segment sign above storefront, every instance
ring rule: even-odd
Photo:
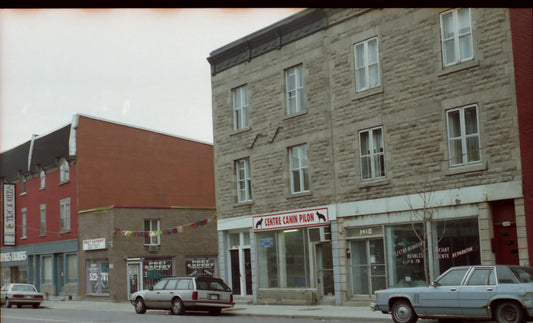
[[[1,253],[0,256],[0,261],[3,262],[21,261],[25,261],[27,258],[27,252],[25,251],[19,251],[17,252],[13,252]]]
[[[293,228],[330,224],[328,209],[326,208],[320,208],[316,209],[310,209],[291,212],[280,213],[254,216],[253,219],[253,229],[255,232]]]
[[[106,239],[104,238],[99,238],[95,239],[83,240],[83,250],[93,250],[106,249]]]
[[[15,184],[3,184],[3,205],[4,215],[3,213],[4,221],[4,245],[9,246],[15,246]]]

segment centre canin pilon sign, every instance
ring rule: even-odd
[[[288,212],[253,216],[253,229],[255,232],[294,228],[311,226],[329,224],[329,217],[328,208],[317,208],[315,209],[310,209]]]

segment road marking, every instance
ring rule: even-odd
[[[2,319],[12,319],[21,320],[25,320],[32,321],[30,320],[36,321],[55,322],[70,322],[70,320],[57,320],[53,319],[35,318],[26,317],[10,316],[2,315]]]

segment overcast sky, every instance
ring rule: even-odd
[[[79,113],[108,120],[210,143],[213,142],[210,77],[210,66],[207,60],[210,52],[240,38],[272,24],[297,12],[302,9],[281,8],[277,9],[35,9],[0,9],[0,152],[6,151],[31,139],[32,134],[44,135],[71,122],[73,115]]]

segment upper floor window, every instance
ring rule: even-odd
[[[477,163],[481,161],[480,145],[480,138],[478,120],[478,113],[476,104],[447,111],[447,128],[450,166],[462,166],[474,163]]]
[[[62,158],[60,161],[60,183],[68,182],[69,180],[69,163],[66,159]]]
[[[160,220],[158,219],[145,219],[144,222],[144,231],[149,233],[147,237],[145,234],[145,245],[160,245],[160,237],[159,233],[160,229]]]
[[[46,185],[45,181],[46,177],[45,178],[46,174],[45,170],[41,169],[40,174],[40,189],[45,189],[45,185]]]
[[[382,126],[370,129],[359,132],[360,146],[361,170],[361,176],[363,180],[379,178],[385,176],[385,168],[383,131]]]
[[[287,114],[292,114],[300,112],[305,109],[304,98],[303,66],[299,65],[294,67],[287,69],[285,73],[286,79],[286,86],[287,108]]]
[[[63,232],[69,232],[70,230],[70,198],[66,198],[61,200],[60,201],[60,231]]]
[[[46,236],[46,206],[45,204],[41,204],[40,207],[40,235],[42,236]]]
[[[241,160],[236,161],[236,168],[237,182],[238,202],[243,202],[250,201],[252,197],[251,190],[250,164],[249,158],[239,159]]]
[[[289,152],[290,168],[290,173],[291,193],[299,193],[309,191],[309,176],[308,167],[307,148],[306,144],[289,148]]]
[[[463,8],[461,9],[455,9],[447,11],[441,14],[440,18],[443,65],[448,66],[462,62],[473,58],[473,51],[472,34],[470,10],[469,8]]]
[[[24,208],[22,210],[21,208],[22,222],[22,231],[21,238],[23,239],[27,238],[27,210],[28,209]]]
[[[380,85],[380,71],[379,62],[378,39],[379,38],[375,37],[358,43],[354,45],[356,90],[358,92],[376,87]]]
[[[247,86],[245,85],[232,90],[233,102],[233,110],[234,130],[246,129],[249,125],[248,96]]]
[[[27,193],[27,181],[25,176],[22,176],[21,185],[21,195],[23,195]]]

